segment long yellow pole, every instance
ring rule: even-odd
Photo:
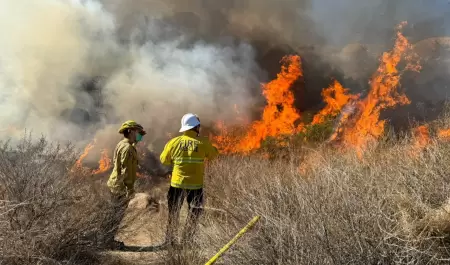
[[[241,237],[250,229],[255,225],[260,218],[260,216],[255,216],[244,228],[239,231],[237,235],[226,244],[223,248],[219,250],[219,252],[208,261],[205,265],[211,265],[215,263],[219,257],[223,255],[226,251],[228,251],[231,246],[236,243],[237,240]]]

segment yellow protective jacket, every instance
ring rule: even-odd
[[[173,166],[173,170],[171,180],[171,187],[193,190],[203,188],[204,178],[204,167],[205,159],[213,159],[218,155],[218,151],[211,143],[207,137],[198,137],[196,132],[192,131],[187,131],[182,135],[171,139],[166,145],[160,157],[161,162],[165,165],[169,166]]]
[[[138,162],[138,158],[136,149],[128,139],[124,139],[118,143],[114,152],[114,156],[113,163],[114,167],[107,184],[110,189],[112,193],[121,195],[122,194],[127,194],[129,195],[134,193],[134,185],[136,178]]]

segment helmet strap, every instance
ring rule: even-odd
[[[200,125],[198,125],[192,129],[197,133],[197,136],[199,136],[200,130]]]

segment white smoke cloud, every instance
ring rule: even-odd
[[[28,128],[37,133],[42,133],[54,140],[90,140],[95,136],[110,139],[111,135],[117,136],[116,127],[125,120],[134,119],[143,124],[149,132],[148,138],[153,140],[165,135],[179,125],[179,120],[185,112],[196,112],[205,123],[230,119],[234,103],[245,108],[251,101],[250,88],[258,85],[260,71],[255,63],[253,48],[245,44],[221,46],[197,42],[183,47],[183,36],[163,37],[168,28],[157,23],[149,23],[144,32],[135,30],[128,41],[119,40],[117,31],[119,27],[113,15],[104,9],[100,2],[75,0],[42,0],[38,1],[18,0],[0,0],[0,104],[1,124],[6,127],[11,126],[19,129]],[[96,97],[82,89],[81,83],[83,79],[101,76],[103,87]],[[72,117],[87,114],[98,119],[94,122],[74,122]],[[10,137],[10,131],[0,129],[0,138]],[[100,107],[95,104],[99,99],[103,102]],[[73,109],[84,110],[72,113]]]

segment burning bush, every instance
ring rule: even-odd
[[[262,142],[260,152],[266,154],[266,157],[273,158],[277,158],[286,157],[286,155],[294,150],[299,150],[299,148],[306,147],[314,148],[320,145],[328,139],[329,139],[333,132],[334,121],[331,117],[327,117],[322,123],[318,124],[312,124],[304,126],[302,131],[292,135],[287,135],[275,137],[268,137]]]
[[[369,90],[363,93],[351,94],[349,89],[344,87],[335,79],[330,86],[322,91],[322,95],[325,105],[313,118],[309,124],[304,123],[298,110],[294,106],[295,98],[291,88],[303,75],[303,71],[301,59],[298,55],[285,56],[282,60],[283,64],[277,78],[262,86],[262,93],[265,97],[267,102],[260,119],[252,122],[247,128],[247,132],[242,135],[226,134],[234,131],[225,129],[223,134],[214,139],[223,152],[248,154],[261,148],[261,142],[279,143],[280,147],[286,145],[285,139],[294,134],[301,133],[315,141],[324,139],[321,134],[317,135],[317,131],[321,127],[328,128],[329,118],[338,118],[329,139],[345,148],[352,148],[358,150],[360,157],[366,148],[384,135],[387,120],[381,118],[381,113],[386,110],[412,103],[400,86],[401,77],[406,72],[418,72],[421,68],[417,54],[413,51],[413,47],[402,33],[402,29],[407,23],[402,21],[397,27],[396,37],[393,49],[382,54],[379,61],[379,65],[369,82]],[[324,123],[324,126],[316,126]]]
[[[99,264],[102,260],[97,251],[101,250],[103,246],[103,238],[109,231],[104,231],[104,227],[108,227],[107,222],[114,222],[114,214],[110,210],[107,194],[103,188],[104,182],[100,187],[77,171],[72,171],[77,155],[72,146],[52,145],[43,138],[35,141],[29,135],[20,141],[17,146],[13,146],[6,142],[0,148],[0,264]]]
[[[362,161],[353,150],[344,152],[327,148],[291,152],[291,159],[262,160],[254,157],[226,158],[213,164],[208,173],[207,200],[207,211],[197,243],[204,259],[211,256],[247,222],[255,215],[263,217],[255,230],[250,232],[223,257],[222,264],[446,264],[450,257],[448,240],[450,236],[448,224],[450,220],[447,198],[450,193],[450,179],[448,174],[450,162],[447,155],[450,150],[449,142],[439,143],[432,141],[413,159],[405,154],[414,146],[414,140],[407,137],[396,141],[381,142],[374,148],[368,148]],[[299,171],[299,157],[311,157],[304,171]]]

